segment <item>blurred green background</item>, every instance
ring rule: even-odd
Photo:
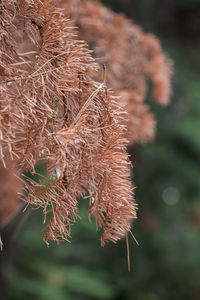
[[[165,50],[174,61],[175,75],[173,79],[174,94],[171,104],[166,108],[162,108],[153,102],[149,101],[158,121],[157,126],[157,135],[155,141],[147,145],[137,146],[129,149],[134,163],[134,180],[136,187],[135,196],[139,206],[138,218],[133,227],[133,232],[140,244],[139,248],[130,236],[131,272],[127,271],[126,244],[125,239],[115,245],[109,244],[105,248],[101,248],[98,240],[100,235],[88,221],[87,214],[87,202],[80,203],[80,219],[73,229],[72,236],[72,244],[63,243],[59,246],[52,244],[49,250],[43,242],[42,221],[42,214],[38,211],[32,213],[15,240],[13,240],[13,233],[19,222],[19,217],[14,220],[2,234],[5,246],[0,258],[0,299],[21,300],[33,299],[44,300],[88,300],[92,299],[131,300],[169,300],[200,299],[200,0],[108,0],[103,2],[116,11],[123,12],[141,26],[146,31],[155,33],[160,39]]]

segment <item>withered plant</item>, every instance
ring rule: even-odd
[[[118,103],[126,108],[127,112],[128,129],[127,134],[130,143],[151,141],[154,137],[156,124],[154,116],[150,111],[148,105],[144,103],[147,96],[147,85],[149,78],[153,84],[152,96],[156,101],[162,105],[168,104],[171,94],[172,63],[166,56],[161,47],[159,40],[153,34],[145,34],[140,27],[134,24],[122,15],[115,13],[109,9],[102,6],[101,1],[73,0],[57,0],[57,5],[63,8],[66,15],[71,18],[79,29],[79,34],[80,38],[86,40],[93,51],[95,57],[100,64],[105,64],[106,68],[108,86],[112,87],[116,95],[120,96]],[[98,79],[102,76],[99,71],[96,78]]]
[[[44,213],[44,221],[47,225],[45,240],[48,245],[48,240],[68,240],[71,234],[71,227],[76,221],[78,214],[78,197],[89,198],[89,218],[95,217],[97,226],[104,228],[101,238],[102,245],[109,240],[115,242],[123,236],[130,230],[132,219],[136,217],[136,206],[133,200],[128,157],[126,151],[127,142],[125,138],[125,116],[117,100],[106,86],[102,70],[100,70],[100,82],[93,80],[93,74],[98,70],[98,66],[92,58],[84,42],[76,39],[76,32],[70,20],[66,19],[60,9],[56,9],[50,1],[32,0],[1,0],[0,5],[0,157],[4,168],[9,168],[10,160],[16,176],[24,187],[20,194],[22,200],[37,207],[42,208]],[[42,161],[46,165],[47,175],[36,174],[35,167],[36,163]],[[108,75],[108,81],[111,85],[112,77]],[[33,176],[27,176],[28,171]],[[114,74],[119,74],[117,69]]]

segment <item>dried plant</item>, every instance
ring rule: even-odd
[[[104,228],[101,238],[102,245],[109,240],[115,242],[123,236],[130,230],[132,219],[136,217],[136,206],[133,200],[128,157],[125,149],[127,142],[125,138],[124,113],[118,105],[118,101],[107,88],[105,82],[99,83],[92,78],[98,67],[92,58],[84,42],[76,39],[76,33],[70,20],[66,19],[60,9],[53,8],[52,2],[36,0],[1,0],[0,6],[0,157],[5,169],[7,166],[7,159],[12,161],[16,176],[25,187],[20,194],[22,199],[38,207],[42,207],[47,225],[45,240],[48,245],[48,240],[68,240],[71,234],[71,227],[76,221],[78,213],[78,198],[81,196],[89,199],[90,206],[89,211],[90,218],[95,217],[97,226]],[[45,162],[48,176],[44,176],[35,172],[35,164],[41,161]],[[27,176],[25,172],[30,172],[33,176]]]
[[[147,95],[147,79],[151,80],[153,84],[152,96],[162,105],[166,105],[170,101],[171,90],[172,63],[163,52],[158,39],[153,34],[146,34],[137,26],[120,14],[115,13],[101,5],[100,1],[74,0],[57,0],[57,5],[64,8],[65,14],[71,18],[79,29],[80,38],[86,40],[100,64],[105,64],[107,68],[107,81],[109,86],[113,88],[115,92],[120,98],[118,103],[123,106],[125,105],[127,111],[128,127],[127,137],[131,143],[140,142],[147,142],[153,139],[155,132],[155,119],[153,115],[149,110],[148,105],[144,103]],[[97,79],[102,75],[99,72]]]

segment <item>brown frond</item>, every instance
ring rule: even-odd
[[[101,5],[100,1],[74,0],[56,0],[57,5],[63,8],[66,15],[71,17],[75,24],[79,29],[79,34],[81,39],[85,39],[88,43],[90,48],[94,51],[94,56],[101,65],[106,65],[106,80],[108,84],[119,97],[118,104],[126,107],[127,113],[128,138],[130,143],[151,141],[155,134],[155,120],[153,115],[149,111],[148,105],[144,103],[147,96],[147,79],[151,79],[153,83],[153,91],[152,95],[160,104],[165,105],[169,102],[171,94],[172,63],[166,56],[163,51],[157,38],[150,34],[144,34],[141,28],[137,26],[120,14],[115,13]],[[98,80],[103,77],[100,71],[96,77]]]
[[[45,241],[52,240],[56,241],[69,239],[71,235],[71,225],[75,223],[78,213],[78,200],[86,188],[89,195],[90,208],[89,215],[95,217],[97,226],[103,226],[103,233],[101,239],[102,245],[109,240],[115,242],[123,236],[130,230],[132,219],[136,217],[136,207],[133,200],[130,179],[129,162],[126,150],[127,142],[124,137],[126,130],[124,124],[125,116],[116,99],[103,83],[96,82],[93,78],[98,66],[92,58],[84,42],[76,40],[76,32],[70,20],[66,19],[60,10],[53,7],[49,1],[31,0],[20,1],[9,0],[0,2],[0,49],[1,53],[0,62],[0,156],[2,162],[6,168],[5,155],[16,165],[16,176],[20,178],[24,188],[20,194],[22,199],[35,206],[43,208],[47,229]],[[34,165],[41,160],[45,161],[48,177],[36,174]],[[32,176],[23,175],[28,171]]]
[[[146,66],[146,72],[147,76],[151,79],[153,83],[153,87],[152,96],[162,105],[166,105],[169,103],[172,92],[171,88],[171,84],[170,80],[173,74],[172,61],[164,54],[159,41],[153,34],[144,34],[140,40],[141,48],[144,52],[148,59]]]

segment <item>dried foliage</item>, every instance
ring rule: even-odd
[[[94,215],[97,225],[103,228],[101,239],[102,246],[108,240],[115,242],[123,236],[130,230],[132,219],[136,217],[136,208],[133,200],[128,157],[125,150],[127,142],[125,138],[124,113],[118,104],[117,100],[107,88],[105,82],[99,83],[93,79],[93,74],[98,68],[87,49],[85,43],[76,39],[76,32],[68,19],[48,1],[32,0],[1,0],[0,5],[0,140],[0,158],[6,169],[7,159],[12,161],[16,176],[22,182],[24,189],[20,194],[22,199],[35,206],[43,208],[47,229],[45,240],[48,245],[48,240],[68,240],[71,234],[71,227],[76,221],[78,210],[78,197],[82,196],[89,199],[90,204],[89,213],[90,218]],[[48,176],[44,176],[35,172],[35,166],[38,161],[45,161]],[[26,172],[30,172],[33,176],[25,176]]]
[[[148,105],[144,103],[147,95],[147,79],[151,80],[153,84],[152,96],[156,101],[162,105],[168,104],[171,94],[172,63],[163,52],[158,39],[153,34],[146,34],[137,26],[120,14],[115,13],[101,5],[100,1],[74,0],[57,0],[57,5],[63,8],[67,16],[70,16],[79,29],[80,38],[85,39],[94,51],[94,55],[101,64],[105,64],[107,68],[107,81],[109,86],[113,88],[116,94],[120,97],[119,104],[126,107],[128,114],[127,118],[128,120],[128,138],[131,143],[140,142],[147,142],[153,139],[155,132],[155,120],[153,115],[149,110]],[[98,78],[102,75],[99,73]]]

